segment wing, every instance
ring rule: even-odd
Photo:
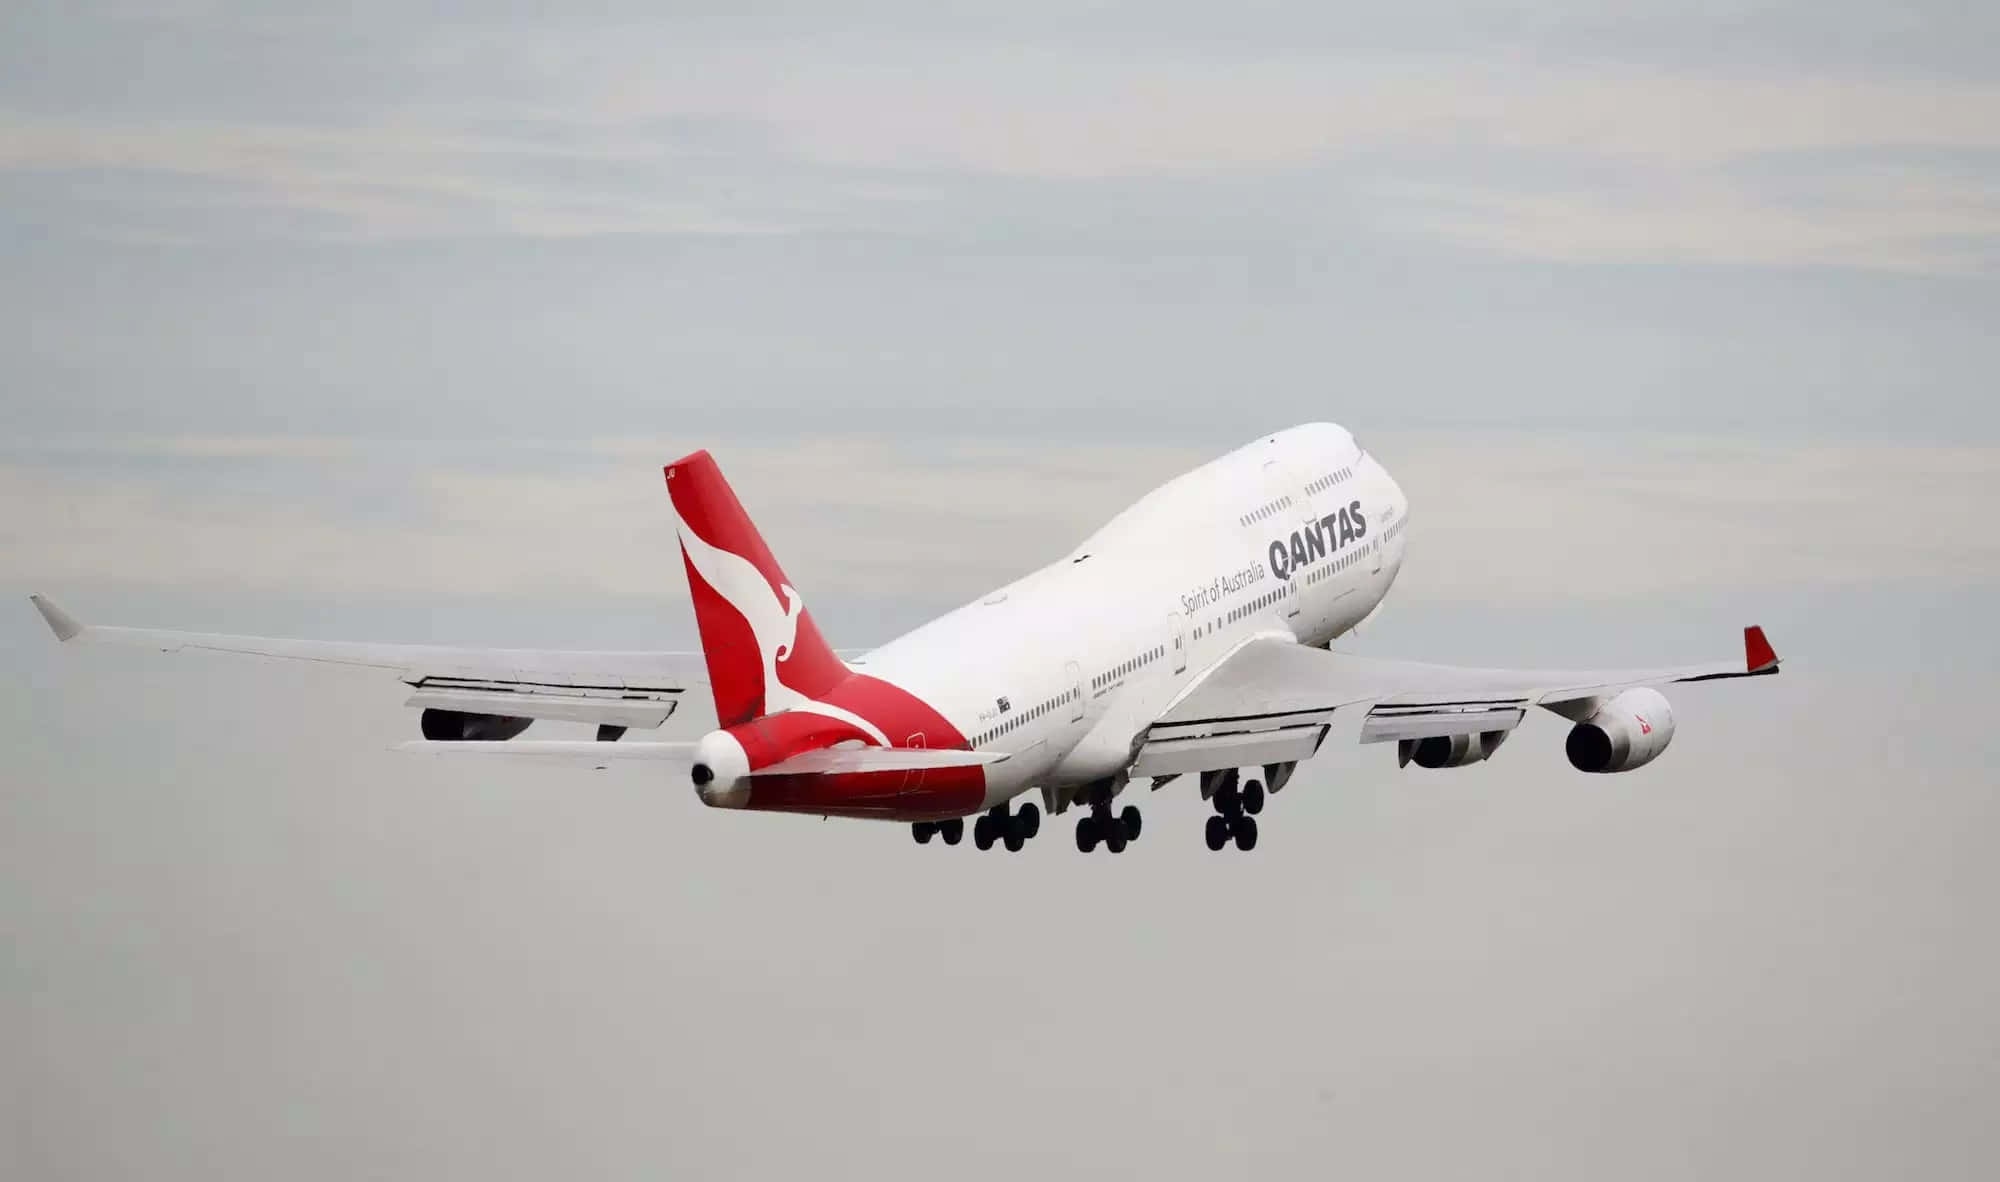
[[[482,740],[454,741],[413,740],[396,745],[397,750],[439,756],[502,756],[545,763],[602,768],[611,762],[657,762],[684,771],[693,765],[697,744],[692,742],[629,741],[615,742],[552,740]]]
[[[421,708],[654,729],[671,715],[687,687],[706,682],[705,664],[699,652],[576,652],[512,649],[483,649],[271,638],[84,624],[45,597],[34,595],[31,600],[60,642],[135,646],[169,652],[210,651],[388,670],[415,690],[405,705]]]
[[[1532,705],[1571,715],[1595,700],[1631,687],[1775,674],[1780,663],[1760,627],[1745,629],[1743,657],[1701,665],[1627,670],[1518,670],[1473,668],[1382,660],[1334,653],[1279,638],[1251,640],[1220,661],[1187,690],[1147,730],[1133,773],[1159,775],[1303,759],[1316,752],[1338,710],[1367,708],[1360,741],[1376,742],[1512,729]]]

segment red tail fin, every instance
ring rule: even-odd
[[[729,727],[786,707],[801,698],[821,698],[848,676],[848,671],[829,646],[709,453],[699,450],[665,467],[665,479],[676,514],[683,557],[720,725]]]

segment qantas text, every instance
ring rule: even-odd
[[[1294,531],[1286,538],[1273,539],[1267,551],[1271,570],[1280,579],[1290,578],[1294,572],[1339,552],[1346,547],[1365,538],[1367,525],[1360,502],[1354,501],[1334,514],[1329,514],[1303,529]]]

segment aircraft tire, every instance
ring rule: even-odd
[[[1217,812],[1224,817],[1232,817],[1240,813],[1242,805],[1240,793],[1236,785],[1232,782],[1216,790],[1212,798],[1212,802]]]
[[[1266,799],[1266,792],[1262,781],[1253,779],[1246,781],[1241,790],[1241,803],[1244,812],[1253,816],[1262,812]]]
[[[1041,817],[1039,810],[1033,803],[1024,805],[1016,814],[1017,819],[1016,823],[1020,830],[1024,839],[1033,840],[1039,833]]]
[[[1128,804],[1121,812],[1120,821],[1123,837],[1128,841],[1136,841],[1140,835],[1142,827],[1142,817],[1138,807]]]
[[[988,849],[993,845],[995,837],[993,829],[993,821],[990,815],[983,814],[975,820],[973,831],[973,839],[976,848],[983,851]]]
[[[911,828],[912,836],[917,844],[928,844],[937,827],[933,822],[920,821],[912,823]]]
[[[1239,851],[1247,852],[1255,848],[1258,840],[1258,826],[1256,820],[1252,817],[1246,815],[1238,818],[1231,826],[1233,839]]]
[[[1128,843],[1122,828],[1113,828],[1103,841],[1107,849],[1112,854],[1122,853]]]
[[[1205,831],[1206,846],[1212,851],[1220,851],[1230,842],[1230,827],[1227,819],[1219,815],[1211,815],[1207,820]]]
[[[964,833],[964,823],[962,818],[956,818],[945,821],[939,822],[936,825],[939,834],[946,845],[955,846],[962,840]]]
[[[1097,835],[1093,817],[1087,816],[1079,819],[1076,826],[1075,835],[1076,845],[1079,851],[1087,854],[1093,851],[1097,843]]]

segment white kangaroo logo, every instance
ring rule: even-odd
[[[739,555],[710,545],[682,521],[677,534],[696,572],[742,616],[751,629],[761,657],[766,713],[790,710],[817,714],[851,724],[882,746],[890,746],[887,736],[873,723],[849,711],[806,696],[783,682],[777,667],[790,658],[796,645],[798,621],[803,609],[802,599],[789,584],[780,584],[783,606],[770,593],[769,583],[753,563]]]

